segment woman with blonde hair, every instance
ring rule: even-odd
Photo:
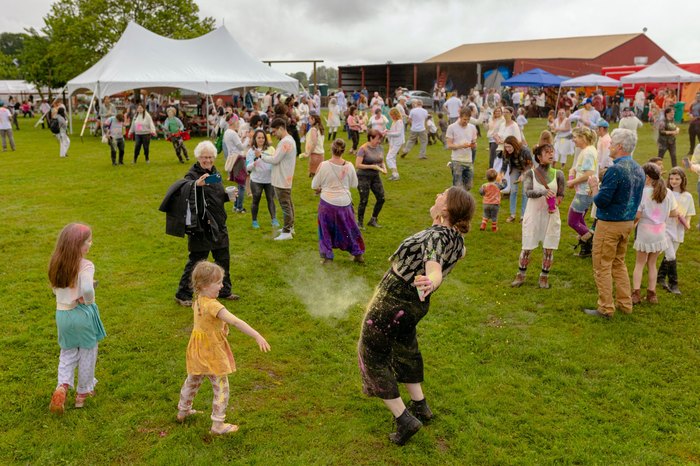
[[[574,144],[580,151],[573,166],[569,172],[568,188],[575,189],[576,193],[568,211],[568,225],[577,232],[579,241],[576,247],[581,247],[578,256],[582,258],[592,256],[593,233],[586,224],[585,216],[594,200],[587,180],[591,177],[595,177],[598,172],[598,154],[595,146],[597,138],[594,132],[587,127],[579,126],[572,131]]]

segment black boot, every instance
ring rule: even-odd
[[[661,287],[667,291],[670,291],[669,286],[666,279],[669,272],[669,261],[663,259],[660,266],[658,270],[657,280],[657,284],[663,286]]]
[[[588,240],[582,241],[581,242],[580,246],[580,250],[578,254],[577,253],[578,257],[583,258],[591,257],[592,253],[592,249],[593,237],[592,235]]]
[[[389,439],[394,443],[402,447],[422,426],[422,423],[415,417],[408,412],[408,410],[405,410],[399,417],[395,419],[397,431],[389,435]]]
[[[425,424],[432,420],[434,416],[425,399],[418,401],[411,400],[407,408],[410,413],[417,418],[423,423]]]
[[[668,271],[668,287],[663,287],[673,294],[680,295],[681,293],[678,287],[677,262],[676,259],[671,261],[667,261]]]

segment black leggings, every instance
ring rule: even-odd
[[[359,170],[357,174],[358,176],[358,190],[360,195],[360,199],[358,207],[358,223],[362,225],[364,218],[364,214],[368,203],[370,189],[376,198],[376,202],[373,209],[372,217],[377,218],[385,201],[385,198],[383,186],[379,172],[372,170]]]
[[[144,152],[145,161],[149,161],[149,150],[151,135],[149,134],[136,134],[135,137],[134,160],[134,164],[136,162],[140,153],[142,145],[143,146]]]
[[[267,204],[268,210],[272,219],[276,219],[276,207],[274,201],[274,188],[270,183],[262,184],[251,181],[250,186],[252,193],[251,213],[253,221],[257,221],[260,201],[264,191]]]
[[[351,138],[352,142],[352,150],[356,152],[359,142],[359,132],[351,129],[349,131],[349,137]]]

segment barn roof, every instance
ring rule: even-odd
[[[424,63],[475,62],[521,59],[594,59],[620,46],[641,35],[640,33],[622,34],[560,38],[469,44],[464,44],[428,59]]]

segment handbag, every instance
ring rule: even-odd
[[[231,154],[226,157],[224,169],[227,172],[231,173],[233,170],[237,157],[237,155],[233,154]]]
[[[221,131],[219,135],[217,137],[214,144],[216,148],[217,152],[217,154],[221,153],[223,150],[223,131]]]

